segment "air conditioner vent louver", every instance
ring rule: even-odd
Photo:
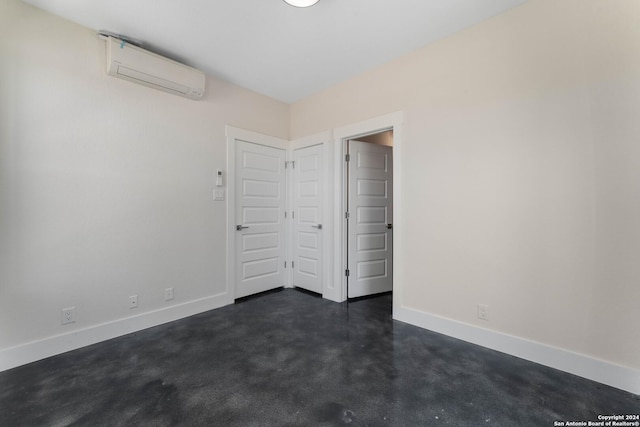
[[[120,65],[117,69],[117,75],[126,78],[134,79],[144,83],[150,83],[155,86],[159,86],[166,90],[176,92],[182,95],[188,94],[189,88],[185,86],[148,74],[140,72],[130,68]]]
[[[204,94],[205,86],[205,76],[203,72],[135,46],[126,43],[113,37],[106,38],[107,46],[107,73],[112,76],[127,80],[167,92],[193,99],[201,99]]]

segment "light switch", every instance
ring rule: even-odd
[[[225,199],[225,190],[223,189],[215,189],[214,192],[214,200],[219,201],[224,201]]]

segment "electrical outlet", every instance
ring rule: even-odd
[[[137,295],[133,295],[129,297],[129,307],[130,309],[137,308],[138,306],[138,297]]]
[[[164,291],[164,297],[165,301],[173,300],[174,296],[174,288],[170,287],[172,288],[166,288]]]
[[[477,314],[479,319],[481,319],[487,321],[489,320],[488,316],[489,306],[487,305],[482,304],[478,304],[478,312]]]
[[[75,323],[76,321],[75,307],[72,307],[68,308],[62,309],[62,314],[61,323],[62,325],[71,323]]]

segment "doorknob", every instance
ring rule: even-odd
[[[387,229],[392,229],[393,227],[393,225],[391,224],[387,224]]]
[[[318,224],[316,225],[312,225],[313,228],[322,229],[322,224]]]
[[[236,225],[236,230],[238,231],[242,231],[240,230],[245,229],[249,228],[248,226],[238,225]]]

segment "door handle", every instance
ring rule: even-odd
[[[242,231],[240,230],[245,229],[249,228],[248,226],[238,225],[236,225],[236,230],[238,231]]]
[[[387,229],[392,229],[393,227],[393,225],[391,224],[387,224]]]
[[[319,229],[322,229],[322,224],[318,224],[316,225],[312,225],[311,227]]]

